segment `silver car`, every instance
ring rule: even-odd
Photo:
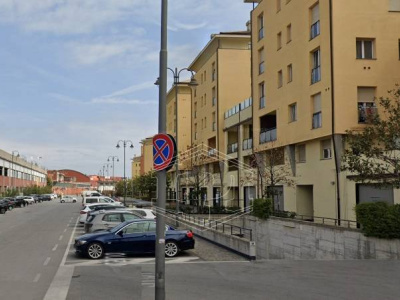
[[[99,231],[110,229],[123,222],[136,219],[144,219],[140,214],[134,212],[130,212],[125,210],[109,210],[105,211],[101,210],[97,211],[91,213],[87,219],[84,226],[85,230],[85,233],[89,233]]]

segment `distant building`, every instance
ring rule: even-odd
[[[135,156],[132,160],[131,164],[132,174],[132,178],[134,178],[140,176],[141,166],[141,156]]]

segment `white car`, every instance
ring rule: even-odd
[[[76,203],[77,201],[76,197],[70,196],[66,195],[68,196],[63,196],[60,201],[60,203]]]
[[[24,199],[27,203],[28,201],[28,204],[32,204],[36,202],[35,201],[34,198],[29,196],[25,196]]]
[[[127,208],[128,211],[134,212],[139,214],[145,219],[155,219],[156,217],[155,213],[150,209],[134,208]]]

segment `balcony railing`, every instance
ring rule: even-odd
[[[215,106],[217,102],[217,98],[215,97],[213,97],[212,100],[212,106]]]
[[[243,150],[247,150],[252,149],[253,145],[253,139],[251,138],[247,139],[244,139],[243,142]]]
[[[311,25],[310,35],[310,39],[313,39],[320,34],[320,22],[318,19],[318,21]]]
[[[249,98],[236,105],[227,111],[225,113],[225,119],[226,119],[238,113],[243,110],[252,105],[252,98]]]
[[[264,96],[262,97],[260,97],[260,109],[265,108],[266,104],[266,101]]]
[[[322,127],[322,113],[320,112],[318,112],[313,114],[312,123],[312,128],[314,129]]]
[[[367,124],[365,123],[370,123],[373,118],[373,117],[377,115],[377,109],[374,102],[362,102],[364,103],[359,102],[358,105],[358,123],[362,123]]]
[[[264,63],[265,62],[261,62],[259,65],[259,74],[263,74],[265,70]]]
[[[276,128],[273,128],[269,129],[262,129],[260,135],[260,144],[266,143],[268,142],[275,141],[277,138],[277,130]]]
[[[237,142],[229,145],[228,144],[227,151],[228,154],[235,153],[238,151],[238,144]]]
[[[212,131],[216,131],[216,122],[213,122],[212,125]]]
[[[208,156],[216,156],[217,152],[217,150],[215,149],[209,149],[208,152]]]
[[[320,81],[321,79],[321,67],[319,66],[317,67],[312,69],[311,80],[311,84],[313,84]]]
[[[259,40],[263,39],[264,35],[264,28],[263,27],[259,29],[258,34],[258,38]]]

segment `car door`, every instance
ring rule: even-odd
[[[121,215],[121,213],[108,213],[110,214],[105,214],[102,219],[102,221],[101,223],[104,229],[109,229],[114,227],[122,222]]]
[[[133,254],[140,254],[147,253],[145,245],[149,223],[144,221],[138,221],[140,222],[135,222],[128,225],[122,229],[122,238],[120,239],[120,243],[118,247],[121,250],[118,252]]]
[[[148,226],[146,234],[144,238],[144,246],[146,250],[147,253],[155,253],[156,232],[156,222],[152,221],[148,221],[149,226]]]

